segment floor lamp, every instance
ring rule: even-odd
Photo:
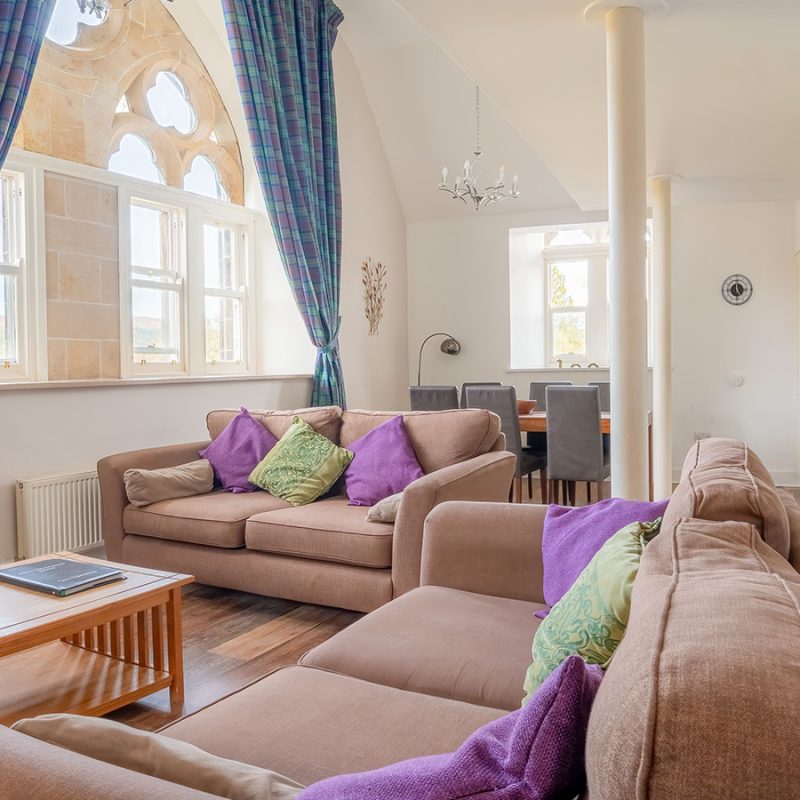
[[[423,352],[426,343],[431,339],[438,336],[446,337],[440,346],[440,351],[445,354],[455,356],[461,352],[461,343],[451,335],[443,332],[438,332],[430,335],[424,339],[419,349],[418,364],[418,380],[417,385],[421,386],[421,368]]]

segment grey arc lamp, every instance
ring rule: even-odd
[[[423,352],[426,343],[431,339],[438,336],[446,337],[444,341],[440,344],[440,351],[445,354],[453,356],[460,354],[461,350],[461,343],[450,334],[442,332],[437,332],[430,335],[424,339],[419,349],[418,364],[418,380],[417,385],[421,386],[421,368]]]

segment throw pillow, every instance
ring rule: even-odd
[[[352,461],[353,455],[349,450],[339,447],[323,435],[318,433],[306,422],[296,415],[291,426],[272,449],[252,471],[249,478],[252,483],[285,500],[295,506],[301,506],[312,502],[329,490]]]
[[[415,758],[369,772],[331,778],[312,785],[300,794],[297,800],[362,800],[367,797],[387,800],[492,800],[559,800],[576,796],[583,788],[585,780],[584,749],[590,710],[602,678],[602,670],[585,664],[579,657],[566,660],[560,669],[554,672],[527,706],[490,723],[472,734],[455,753]]]
[[[548,507],[543,529],[542,544],[542,553],[544,569],[543,584],[545,602],[552,607],[563,597],[593,557],[608,539],[623,527],[635,522],[651,522],[663,516],[668,500],[651,503],[614,498],[578,508],[569,508],[552,505]]]
[[[345,474],[345,484],[350,506],[372,506],[390,495],[401,492],[411,483],[424,475],[410,442],[402,414],[378,426],[351,444],[349,448],[354,457]]]
[[[302,788],[299,784],[265,769],[212,755],[193,745],[156,734],[138,730],[110,720],[66,714],[52,714],[18,721],[13,727],[16,731],[93,759],[230,800],[293,800]]]
[[[565,659],[574,654],[581,656],[587,663],[606,667],[624,634],[630,613],[631,592],[645,545],[658,533],[661,519],[652,522],[631,524],[619,531],[603,545],[570,589],[553,608],[536,630],[532,647],[533,661],[527,672],[524,684],[527,702],[535,693],[545,680]]]
[[[225,489],[233,493],[238,493],[254,491],[256,487],[247,478],[253,469],[276,444],[277,440],[264,426],[251,416],[246,408],[242,407],[239,414],[234,417],[212,443],[198,454],[208,460],[213,467],[215,476]]]
[[[214,487],[214,473],[210,463],[205,458],[196,461],[172,467],[149,470],[141,469],[129,469],[124,472],[123,478],[129,502],[135,507],[142,507],[163,500],[192,496],[211,492]]]
[[[399,492],[383,499],[371,507],[368,511],[366,517],[367,521],[393,524],[396,520],[402,500],[403,493]]]

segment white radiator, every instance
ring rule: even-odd
[[[18,559],[28,558],[61,550],[75,551],[93,547],[102,542],[99,485],[96,470],[87,472],[16,481]]]

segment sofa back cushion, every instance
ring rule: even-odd
[[[250,415],[261,423],[278,440],[284,435],[291,425],[295,416],[299,416],[315,430],[335,443],[339,445],[339,430],[343,411],[337,406],[322,407],[283,411],[250,410]],[[212,439],[216,439],[229,423],[239,412],[238,410],[224,409],[209,412],[206,419],[209,434]]]
[[[796,570],[800,571],[800,505],[794,495],[789,491],[785,489],[779,489],[778,492],[786,510],[789,523],[790,541],[788,561]]]
[[[786,510],[769,473],[759,458],[743,443],[731,439],[711,438],[698,441],[689,452],[684,462],[681,480],[671,498],[664,515],[663,524],[666,529],[682,518],[693,518],[714,521],[739,521],[755,525],[766,542],[785,558],[789,556],[789,524]]]
[[[500,435],[500,418],[489,411],[478,409],[458,409],[445,411],[423,412],[403,412],[405,427],[420,466],[426,474],[464,461],[492,450]],[[342,413],[340,446],[347,447],[370,431],[392,418],[400,415],[400,412],[380,412],[355,410]]]
[[[587,769],[590,800],[616,800],[636,797],[651,800],[705,800],[713,796],[729,800],[796,796],[800,778],[800,762],[797,758],[797,732],[800,728],[800,704],[796,703],[800,641],[800,575],[762,539],[756,526],[743,521],[720,522],[681,518],[672,521],[646,548],[634,587],[628,630],[609,666],[591,715],[587,744]]]

